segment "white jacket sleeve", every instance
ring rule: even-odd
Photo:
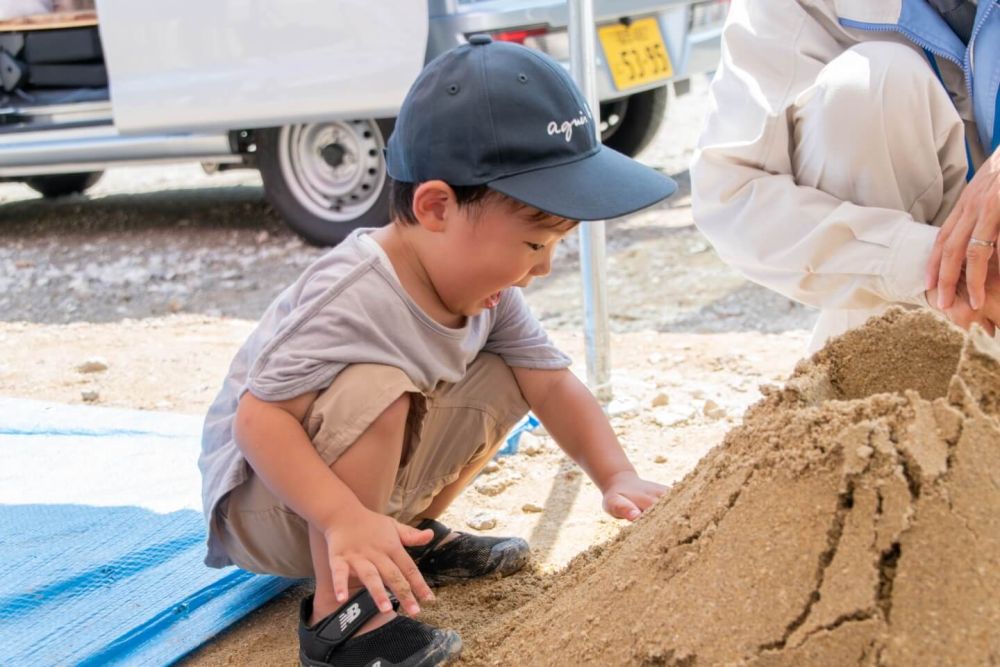
[[[712,107],[691,169],[694,221],[724,259],[750,279],[807,305],[837,309],[872,308],[888,301],[924,305],[924,271],[938,230],[898,210],[858,206],[813,188],[797,185],[792,175],[792,109],[797,95],[815,81],[824,64],[847,48],[834,35],[837,24],[829,3],[761,0],[734,0],[724,33],[722,62],[711,89]]]

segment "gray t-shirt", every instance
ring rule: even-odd
[[[326,388],[345,367],[354,363],[376,363],[400,368],[423,392],[431,392],[439,382],[458,382],[481,350],[498,354],[509,366],[557,370],[570,366],[571,359],[555,347],[528,308],[519,288],[504,289],[499,305],[470,318],[459,330],[445,327],[428,316],[405,292],[383,251],[373,239],[362,237],[373,230],[359,230],[308,267],[301,276],[275,299],[234,358],[222,388],[206,415],[199,466],[203,477],[202,498],[209,531],[207,565],[218,568],[231,564],[215,533],[212,518],[215,507],[224,496],[248,477],[249,465],[232,437],[233,416],[245,390],[265,401],[279,401]]]

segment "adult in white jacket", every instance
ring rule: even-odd
[[[724,32],[722,62],[711,87],[713,105],[692,168],[694,220],[722,257],[754,281],[822,311],[809,349],[818,349],[827,338],[858,325],[893,304],[929,307],[927,269],[940,228],[949,218],[969,180],[986,184],[1000,226],[1000,158],[993,131],[997,48],[1000,43],[1000,9],[991,2],[928,0],[734,0]],[[1000,318],[1000,287],[993,261],[984,300],[974,311],[963,289],[946,314],[964,327],[976,320],[991,332]],[[992,254],[996,236],[979,225],[977,241],[968,245]],[[949,15],[936,5],[964,6],[964,19]],[[979,52],[989,53],[989,64],[975,63]],[[972,236],[974,223],[964,223],[960,231]],[[990,97],[989,104],[974,104],[973,97]],[[987,51],[975,42],[988,36]],[[981,87],[975,80],[986,67]]]

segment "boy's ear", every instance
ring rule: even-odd
[[[458,206],[454,191],[448,184],[440,180],[433,180],[419,184],[414,192],[412,207],[413,213],[420,225],[429,231],[438,232],[443,231],[452,211]]]

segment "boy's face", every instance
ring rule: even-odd
[[[551,269],[551,262],[556,246],[575,225],[574,221],[545,216],[532,207],[519,207],[514,203],[499,197],[488,197],[480,206],[470,207],[449,206],[446,223],[436,241],[435,261],[425,268],[441,300],[451,313],[464,316],[473,316],[499,303],[501,291],[511,286],[526,287],[535,278],[547,275]]]

